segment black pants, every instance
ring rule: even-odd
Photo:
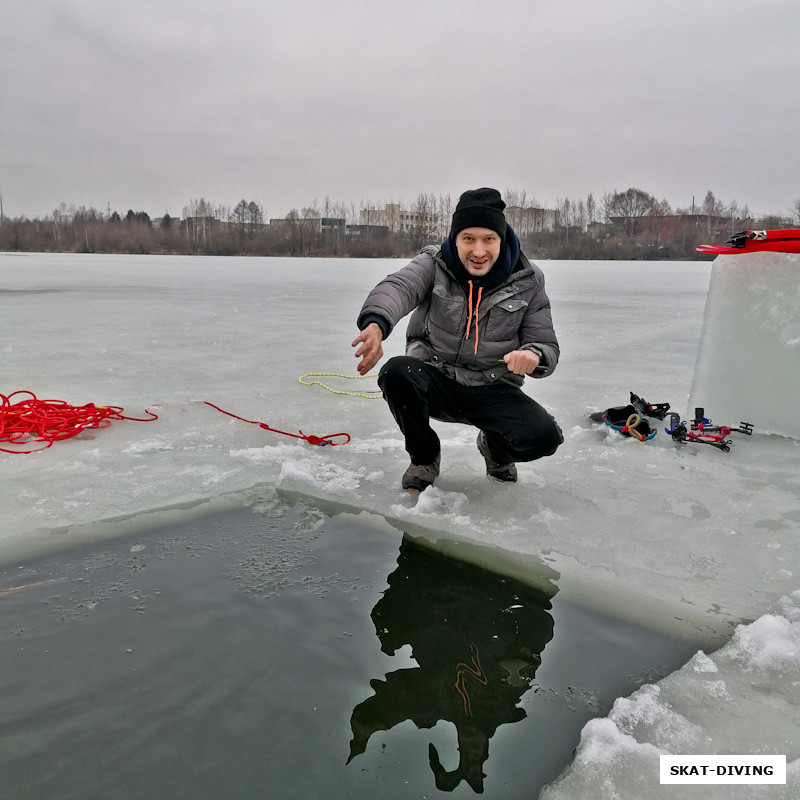
[[[516,386],[503,382],[485,386],[464,386],[449,378],[436,368],[410,356],[398,356],[387,361],[380,371],[378,383],[396,421],[405,437],[406,449],[414,464],[431,464],[440,450],[440,439],[430,425],[430,417],[443,421],[470,424],[485,432],[491,456],[499,464],[530,461],[553,454],[563,441],[562,432],[553,417],[541,406]]]

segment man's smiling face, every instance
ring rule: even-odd
[[[490,270],[499,257],[502,245],[502,241],[497,232],[486,228],[473,227],[464,229],[457,234],[455,241],[459,258],[471,276],[478,277],[485,276]]]

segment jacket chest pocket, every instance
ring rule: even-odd
[[[457,328],[465,311],[465,300],[457,296],[447,292],[445,288],[437,285],[432,289],[428,319],[429,324],[437,328],[448,330],[453,330]]]
[[[502,340],[508,340],[513,339],[518,335],[528,304],[526,300],[518,298],[510,298],[497,303],[490,309],[486,326],[486,334],[491,334],[493,339]]]

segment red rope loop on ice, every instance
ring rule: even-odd
[[[120,406],[97,406],[92,403],[76,406],[60,400],[40,400],[29,390],[18,390],[7,396],[0,394],[0,443],[10,444],[13,448],[0,447],[0,452],[16,454],[29,454],[49,447],[55,442],[76,436],[85,430],[109,427],[114,420],[125,420],[147,422],[157,419],[157,415],[145,409],[148,418],[125,416]],[[43,447],[27,448],[30,444],[43,443]],[[20,395],[27,397],[13,402],[12,398]]]
[[[301,430],[296,434],[276,429],[263,422],[254,420],[250,420],[225,410],[214,404],[208,401],[202,401],[207,405],[231,417],[248,423],[257,425],[263,429],[272,432],[295,438],[303,439],[312,445],[322,446],[329,445],[333,446],[347,444],[350,440],[350,435],[345,432],[330,434],[324,436],[306,435]],[[331,441],[338,437],[345,437],[345,441],[339,442]]]

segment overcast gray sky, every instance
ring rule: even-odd
[[[261,203],[271,218],[327,197],[345,203],[412,201],[420,191],[453,195],[480,185],[523,190],[546,205],[634,186],[684,208],[711,190],[726,204],[733,200],[757,213],[786,213],[800,194],[800,8],[799,0],[451,0],[282,0],[175,1],[5,0],[0,8],[0,187],[6,216],[44,216],[61,203],[179,215],[192,198],[233,206],[242,198]]]

